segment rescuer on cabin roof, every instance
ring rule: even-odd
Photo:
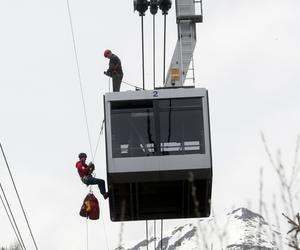
[[[104,74],[112,78],[113,84],[113,92],[119,92],[120,90],[120,86],[122,81],[123,75],[123,73],[120,59],[108,49],[104,51],[104,57],[105,57],[111,60],[109,62],[109,67],[107,71],[104,71]]]
[[[92,176],[92,172],[94,171],[95,167],[93,163],[91,161],[88,166],[86,163],[87,156],[86,153],[80,153],[78,157],[79,157],[79,161],[76,163],[76,167],[78,171],[80,177],[83,183],[87,185],[98,185],[100,192],[103,195],[104,199],[107,199],[109,195],[109,194],[107,191],[106,193],[105,182],[103,179],[99,179]]]

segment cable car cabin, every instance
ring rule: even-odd
[[[110,192],[109,204],[111,220],[116,221],[146,220],[180,218],[206,217],[210,215],[210,205],[212,182],[212,167],[210,137],[209,112],[207,90],[202,88],[179,88],[167,89],[163,89],[119,92],[106,93],[104,97],[106,122],[107,180]]]

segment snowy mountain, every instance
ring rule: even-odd
[[[149,249],[154,249],[154,243],[155,241],[156,250],[203,250],[210,249],[219,250],[223,249],[230,250],[280,250],[276,245],[276,238],[280,234],[274,230],[272,226],[267,223],[262,216],[245,208],[240,208],[233,211],[226,216],[227,221],[226,226],[223,230],[218,230],[215,222],[213,218],[201,220],[194,224],[187,224],[175,228],[169,232],[165,232],[162,241],[158,238],[154,239],[154,238],[149,239],[148,245]],[[145,239],[134,244],[126,244],[114,250],[147,250],[147,242]],[[220,240],[220,235],[224,236]]]
[[[228,233],[227,241],[227,245],[226,249],[233,250],[245,250],[249,249],[254,250],[277,250],[276,243],[276,238],[278,237],[279,233],[274,230],[271,225],[266,222],[262,216],[249,210],[245,208],[240,208],[235,210],[231,213],[227,215],[228,217],[228,225],[227,229]]]
[[[191,250],[196,249],[194,250],[199,249],[197,242],[197,227],[192,224],[186,224],[186,225],[178,227],[177,227],[172,231],[167,233],[165,237],[163,237],[162,242],[159,237],[155,239],[153,238],[149,239],[149,249],[153,249],[153,245],[155,240],[156,244],[156,248],[154,249],[172,250],[178,249],[182,249],[186,250],[187,249]],[[126,246],[119,247],[114,250],[146,250],[147,248],[147,242],[148,241],[144,240],[130,247]]]

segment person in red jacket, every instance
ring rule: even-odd
[[[85,153],[81,153],[77,156],[79,157],[79,161],[76,163],[76,167],[78,171],[78,173],[83,183],[87,185],[98,185],[100,192],[103,195],[104,199],[107,199],[110,193],[106,192],[105,183],[106,182],[102,179],[96,178],[92,176],[92,172],[94,171],[95,167],[93,163],[92,162],[88,165],[86,164],[87,154]]]

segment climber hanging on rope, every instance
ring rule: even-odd
[[[109,193],[107,191],[106,193],[105,182],[103,179],[96,178],[92,176],[92,172],[94,171],[95,167],[95,166],[91,161],[88,165],[86,164],[87,154],[85,153],[80,153],[78,157],[79,157],[79,161],[76,163],[76,167],[78,171],[80,177],[83,183],[87,185],[98,185],[100,192],[103,196],[105,200],[106,199],[109,197]]]
[[[107,71],[104,71],[104,74],[112,78],[113,84],[113,90],[114,92],[118,92],[120,91],[120,87],[123,77],[123,73],[120,59],[108,49],[104,51],[104,57],[105,57],[111,60],[109,62],[109,67]]]

